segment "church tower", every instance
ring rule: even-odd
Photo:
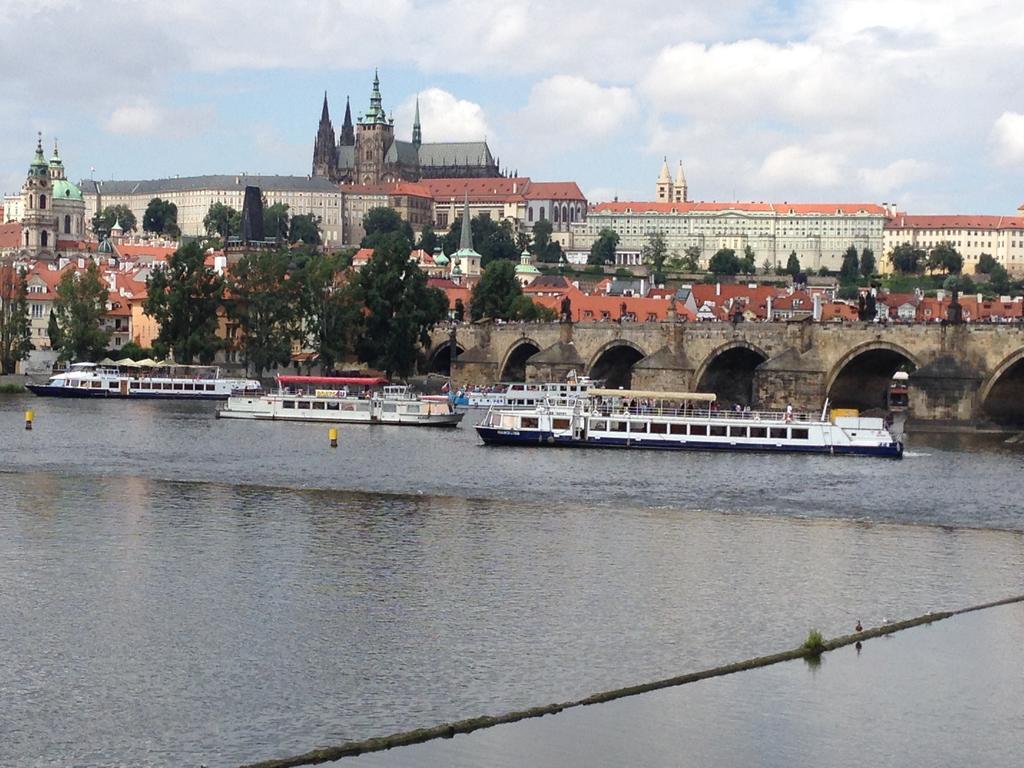
[[[656,200],[659,202],[673,202],[673,186],[667,162],[667,157],[665,157],[663,163],[656,185]]]
[[[417,150],[417,152],[422,144],[422,139],[419,106],[418,94],[416,100],[415,113],[412,134],[412,143]]]
[[[39,134],[34,158],[21,191],[23,215],[21,222],[22,230],[22,247],[29,255],[39,258],[52,258],[56,242],[56,223],[52,213],[52,183],[49,166],[44,156]]]
[[[683,169],[682,161],[680,159],[673,187],[673,202],[688,202],[688,195],[687,184]]]
[[[346,99],[346,106],[343,124],[340,135],[339,142],[339,146],[354,146],[355,142],[355,137],[350,105],[348,96]]]
[[[327,96],[325,92],[320,121],[314,145],[312,168],[312,176],[333,179],[337,176],[337,151],[335,145],[335,133],[330,120]]]
[[[375,70],[369,110],[358,122],[355,151],[356,183],[375,184],[388,181],[393,181],[392,174],[385,174],[385,159],[394,141],[394,128],[393,119],[388,117],[382,107],[382,100],[379,84],[379,76]]]

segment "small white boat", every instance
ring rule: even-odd
[[[220,418],[314,422],[382,424],[408,426],[457,426],[462,418],[446,395],[415,395],[404,385],[390,385],[383,378],[342,377],[278,376],[278,392],[264,394],[241,394],[230,397],[216,415]]]
[[[857,455],[902,458],[903,444],[886,428],[882,419],[837,414],[830,420],[826,407],[821,415],[786,412],[714,411],[715,394],[592,389],[589,397],[570,405],[542,405],[529,409],[492,407],[475,428],[485,444],[510,445],[642,448],[669,450],[714,450]]]
[[[30,384],[26,387],[38,396],[72,398],[181,399],[226,399],[234,392],[258,392],[261,386],[257,380],[222,377],[220,369],[215,366],[191,366],[145,361],[138,362],[126,360],[107,364],[85,363],[73,363],[67,372],[57,374],[51,377],[45,385]]]

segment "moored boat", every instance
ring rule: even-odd
[[[546,402],[564,404],[588,396],[588,392],[599,384],[586,377],[568,379],[563,382],[520,382],[483,388],[469,387],[458,390],[453,396],[453,402],[458,407],[478,408],[501,407],[534,407]]]
[[[383,424],[406,426],[457,426],[464,415],[456,412],[447,395],[417,395],[404,385],[392,385],[382,378],[289,376],[277,376],[278,390],[272,393],[246,393],[231,397],[217,413],[219,418],[313,422]]]
[[[529,409],[491,407],[476,428],[484,444],[550,446],[642,448],[669,450],[709,450],[856,455],[902,458],[903,445],[885,426],[882,419],[843,414],[830,419],[826,406],[821,415],[783,411],[716,411],[714,394],[591,389],[590,397],[565,405],[540,405]]]
[[[138,362],[126,360],[111,364],[79,363],[72,364],[68,371],[51,376],[46,384],[30,384],[26,387],[38,396],[74,398],[173,399],[197,400],[226,399],[234,392],[258,392],[261,386],[257,380],[222,377],[220,369],[215,366],[191,366],[145,361]]]

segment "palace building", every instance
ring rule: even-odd
[[[330,118],[327,96],[325,92],[320,121],[314,144],[311,175],[338,183],[372,185],[402,181],[418,181],[424,178],[473,178],[501,176],[500,164],[492,155],[486,141],[470,142],[423,142],[418,99],[410,142],[395,138],[394,121],[383,109],[379,78],[375,72],[368,111],[353,123],[350,105],[347,99],[343,125],[336,142],[334,128]]]

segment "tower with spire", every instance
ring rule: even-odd
[[[38,258],[52,258],[57,239],[56,223],[52,212],[53,208],[52,183],[49,166],[44,156],[40,133],[37,138],[37,146],[24,183],[21,190],[23,215],[21,220],[22,234],[22,247],[26,254]]]
[[[320,121],[314,145],[312,168],[312,176],[333,179],[337,176],[338,164],[337,150],[335,144],[335,133],[330,119],[327,94],[325,90]]]
[[[464,202],[462,216],[459,249],[449,257],[452,266],[450,276],[457,283],[471,284],[477,280],[481,273],[481,255],[473,249],[471,222],[467,192]]]
[[[354,127],[352,119],[349,98],[346,96],[346,106],[344,119],[339,141],[339,146],[355,146],[355,138]]]
[[[687,184],[683,169],[682,161],[680,159],[673,186],[673,202],[688,202],[688,195]]]
[[[422,144],[422,139],[420,119],[419,102],[418,96],[417,94],[415,106],[415,113],[412,131],[412,144],[418,151]]]
[[[687,184],[683,170],[682,161],[679,162],[674,182],[670,174],[666,155],[663,159],[663,164],[656,183],[656,201],[661,202],[688,202]]]

